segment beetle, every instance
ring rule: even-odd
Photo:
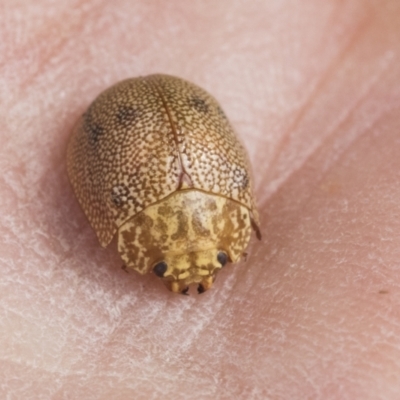
[[[211,288],[219,270],[229,262],[237,262],[243,255],[253,229],[260,240],[259,218],[252,190],[252,182],[247,155],[220,106],[212,96],[197,86],[182,79],[168,75],[156,74],[124,80],[101,93],[77,122],[69,141],[67,153],[67,167],[69,178],[77,198],[97,236],[101,245],[105,248],[118,234],[118,250],[126,267],[131,268],[142,274],[154,272],[172,292],[187,294],[189,284],[197,284],[199,294]]]

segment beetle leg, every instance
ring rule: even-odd
[[[186,295],[190,295],[188,293],[189,287],[188,286],[182,290],[181,293],[181,294]]]
[[[128,268],[125,264],[121,266],[121,268],[124,272],[129,273]]]

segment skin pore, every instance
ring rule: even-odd
[[[222,0],[211,4],[207,2],[114,1],[44,0],[23,3],[5,0],[1,7],[1,155],[0,332],[1,398],[82,398],[89,399],[210,398],[231,399],[272,398],[395,399],[400,391],[400,223],[400,88],[400,8],[397,1],[352,0],[257,2]],[[217,98],[248,151],[253,166],[255,187],[261,218],[262,241],[251,239],[246,262],[224,267],[211,290],[201,295],[181,296],[170,293],[156,276],[122,272],[115,241],[105,250],[101,248],[73,194],[66,175],[65,156],[68,137],[78,117],[101,91],[121,79],[158,72],[176,75],[200,85]]]

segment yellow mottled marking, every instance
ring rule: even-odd
[[[211,195],[197,190],[183,190],[173,194],[162,201],[147,208],[121,226],[118,232],[118,249],[127,267],[134,269],[143,274],[151,271],[157,263],[164,261],[168,267],[162,278],[167,285],[174,291],[177,286],[170,282],[179,282],[178,286],[181,291],[192,283],[199,283],[210,286],[210,277],[212,282],[222,266],[218,259],[218,252],[225,252],[233,263],[240,259],[249,240],[251,231],[249,212],[245,207],[236,202],[220,196]],[[204,230],[198,230],[199,223]],[[205,236],[204,229],[209,233]]]

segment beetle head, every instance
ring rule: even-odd
[[[216,249],[210,249],[208,250],[198,251],[185,254],[166,254],[163,260],[155,264],[153,268],[153,272],[162,279],[169,290],[176,293],[187,294],[190,284],[197,284],[197,290],[200,294],[209,289],[215,280],[217,274],[222,267],[229,261],[229,257],[226,252]]]

